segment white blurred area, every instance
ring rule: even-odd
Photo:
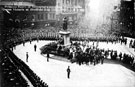
[[[86,11],[84,18],[81,20],[84,21],[79,23],[83,26],[86,26],[90,28],[90,29],[94,29],[94,30],[98,27],[100,27],[104,24],[110,25],[111,24],[111,20],[110,20],[114,11],[116,11],[115,7],[119,7],[120,5],[120,0],[86,0],[86,9],[85,13]]]

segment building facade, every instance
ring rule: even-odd
[[[28,0],[26,1],[35,5],[33,6],[22,6],[22,4],[17,4],[25,1],[21,0],[17,1],[15,0],[6,0],[6,2],[4,6],[3,4],[4,12],[4,19],[6,23],[4,24],[8,27],[15,25],[17,25],[11,22],[16,22],[16,20],[19,20],[19,26],[17,27],[29,27],[33,26],[38,27],[42,27],[51,26],[49,25],[54,26],[58,23],[61,24],[63,20],[64,17],[67,17],[69,21],[69,24],[73,24],[77,22],[79,19],[79,18],[83,16],[85,11],[84,12],[85,6],[85,0],[44,0]],[[7,24],[7,22],[8,21],[12,24]]]
[[[134,31],[134,1],[132,0],[121,0],[120,16],[120,22],[122,29],[121,27],[122,31],[121,29],[122,33],[127,33],[132,34]]]
[[[73,24],[77,22],[80,18],[80,17],[84,16],[85,10],[85,0],[57,0],[56,5],[56,17],[58,21],[64,19],[62,18],[67,17],[69,21],[69,24]]]

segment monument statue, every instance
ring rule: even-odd
[[[65,43],[62,45],[67,46],[71,45],[70,44],[70,31],[67,31],[68,27],[68,21],[66,17],[63,19],[63,30],[65,31],[59,31],[60,36],[64,39],[61,41]]]
[[[65,30],[66,31],[68,27],[68,21],[66,17],[63,19],[63,30]]]

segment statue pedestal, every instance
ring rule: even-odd
[[[70,45],[70,32],[68,31],[59,31],[59,33],[64,39],[64,46],[66,46]]]

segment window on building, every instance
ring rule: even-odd
[[[55,13],[53,13],[53,18],[55,21]]]
[[[63,5],[65,1],[66,0],[63,0]]]
[[[35,15],[32,15],[32,21],[35,21]]]
[[[48,16],[46,12],[44,15],[44,20],[48,20]]]
[[[40,14],[36,15],[38,16],[38,20],[40,20]]]
[[[43,20],[44,20],[43,14],[42,13],[40,19]]]
[[[48,20],[50,20],[50,13],[48,13],[47,16],[48,16]]]
[[[77,5],[77,0],[75,0],[75,5]]]

